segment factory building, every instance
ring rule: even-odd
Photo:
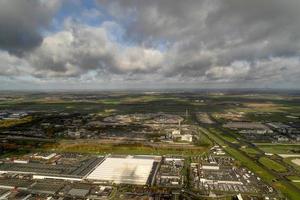
[[[148,182],[149,178],[152,171],[156,170],[152,168],[158,157],[146,156],[148,157],[130,156],[125,157],[109,157],[107,158],[87,176],[87,180],[112,183],[121,184],[125,184],[146,185]]]

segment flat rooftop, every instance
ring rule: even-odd
[[[52,165],[54,164],[37,163],[33,162],[25,163],[1,163],[0,166],[0,173],[7,173],[28,174],[38,175],[51,176],[59,177],[74,178],[82,178],[87,175],[90,171],[92,171],[94,167],[98,165],[98,163],[102,161],[104,157],[99,157],[91,156],[93,157],[88,157],[85,159],[76,161],[73,163],[63,163]]]
[[[125,157],[108,157],[93,171],[87,177],[88,180],[101,181],[105,181],[118,184],[127,184],[142,185],[146,185],[152,170],[154,162],[157,161],[157,157],[146,157],[130,156]]]
[[[230,122],[226,124],[223,126],[227,128],[240,129],[258,129],[266,130],[270,129],[266,126],[260,123],[256,122]]]

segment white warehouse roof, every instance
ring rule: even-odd
[[[153,166],[154,158],[138,158],[127,156],[129,157],[121,158],[109,157],[104,160],[91,174],[87,176],[87,179],[92,180],[107,181],[112,182],[118,184],[128,184],[145,185],[151,172]]]

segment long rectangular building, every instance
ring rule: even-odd
[[[14,162],[0,163],[0,174],[6,173],[21,174],[26,174],[33,175],[33,178],[38,179],[45,179],[43,178],[51,179],[74,180],[81,180],[88,174],[100,163],[101,163],[104,157],[91,156],[91,157],[81,160],[76,161],[77,158],[72,159],[75,160],[72,164],[63,163],[57,164],[37,163],[33,162],[23,163]]]
[[[148,157],[129,156],[125,157],[109,157],[104,160],[98,167],[87,176],[87,179],[93,181],[105,181],[110,183],[123,184],[146,185],[148,181],[150,175],[155,165],[156,157]]]

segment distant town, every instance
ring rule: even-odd
[[[127,93],[121,92],[75,93],[15,93],[7,92],[0,95],[0,199],[125,199],[151,199],[155,200],[200,199],[262,199],[266,200],[277,199],[297,199],[300,195],[300,94],[292,92],[275,93],[243,91],[235,92],[205,92],[141,92]]]

